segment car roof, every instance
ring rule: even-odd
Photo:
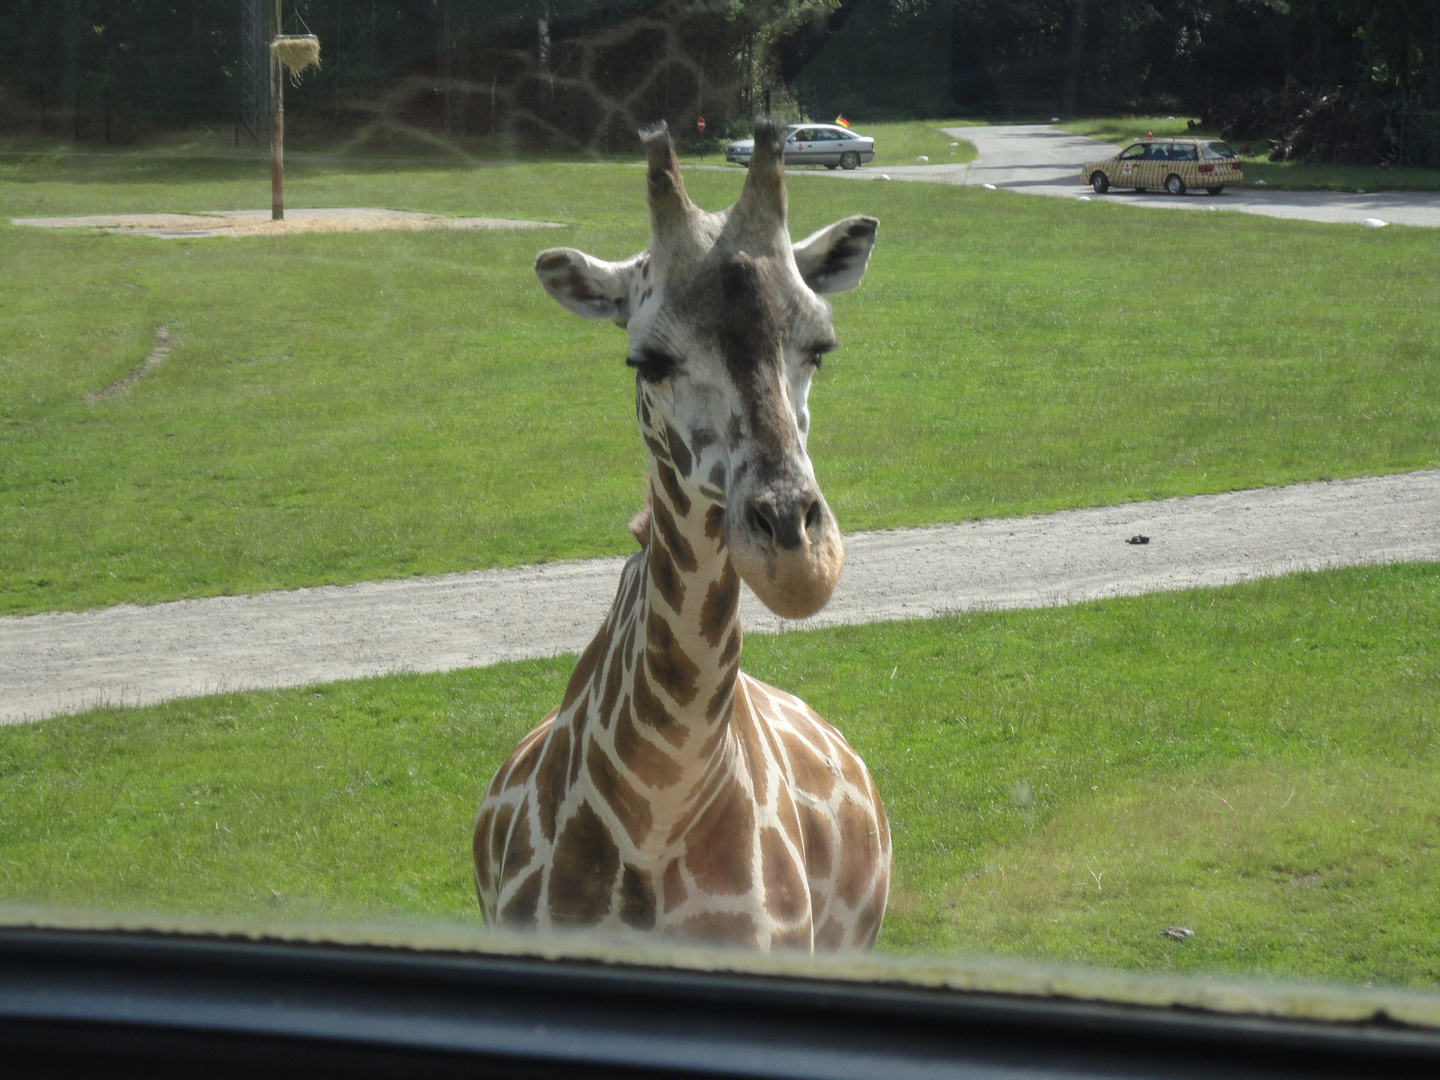
[[[1224,138],[1216,137],[1172,136],[1154,136],[1150,137],[1136,137],[1130,145],[1138,143],[1153,142],[1204,143],[1225,142]]]

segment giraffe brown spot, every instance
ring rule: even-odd
[[[676,931],[679,936],[698,943],[725,945],[758,945],[758,932],[751,915],[741,913],[707,912],[690,917],[680,924]]]
[[[859,905],[872,879],[871,875],[878,859],[878,840],[869,815],[854,801],[846,799],[841,802],[838,813],[840,856],[840,865],[836,885],[837,895],[847,907],[854,909]]]
[[[622,647],[622,654],[625,658],[627,671],[632,667],[635,651],[635,643],[637,631],[638,620],[632,619],[627,627]]]
[[[602,728],[608,728],[615,713],[615,708],[623,683],[623,658],[618,652],[611,655],[605,674],[605,683],[600,708],[599,722]]]
[[[667,603],[677,614],[681,612],[686,589],[682,579],[678,572],[668,549],[663,543],[650,545],[649,571],[650,579]]]
[[[676,564],[683,572],[694,573],[698,566],[693,548],[685,537],[681,534],[669,509],[663,500],[655,500],[652,507],[654,523],[661,539],[669,549]]]
[[[768,766],[757,730],[759,725],[750,704],[743,694],[736,698],[736,706],[732,711],[729,728],[734,731],[751,779],[751,787],[757,801],[765,803],[768,790]]]
[[[802,845],[805,856],[807,874],[814,879],[827,879],[832,872],[834,843],[831,823],[819,810],[801,803],[798,810],[801,825]]]
[[[869,789],[868,777],[856,754],[845,745],[844,752],[837,754],[844,778],[860,792],[865,794]]]
[[[766,911],[780,922],[793,922],[805,914],[808,895],[806,884],[779,830],[767,825],[760,832],[761,857],[765,895]]]
[[[712,540],[718,538],[723,530],[724,510],[723,506],[712,506],[707,515],[705,526],[705,534]],[[712,468],[708,478],[713,488],[723,495],[727,490],[725,470],[722,463],[717,462]]]
[[[657,684],[662,688],[681,706],[688,705],[696,696],[699,667],[686,653],[675,636],[670,626],[658,612],[652,609],[647,620],[647,657],[649,672]]]
[[[662,486],[675,512],[682,518],[689,515],[691,508],[691,500],[681,487],[678,481],[675,471],[663,462],[657,462],[657,472],[660,478]],[[688,468],[681,471],[688,472]]]
[[[624,924],[640,930],[652,930],[656,921],[656,901],[650,875],[626,863],[623,870],[620,888],[620,918]]]
[[[527,877],[512,895],[499,914],[499,921],[504,924],[519,927],[534,924],[540,895],[543,870],[538,868]]]
[[[829,798],[834,786],[834,777],[830,770],[810,745],[790,732],[782,730],[778,735],[785,746],[785,755],[789,760],[795,784],[800,790],[822,800]]]
[[[722,537],[725,512],[724,506],[716,504],[710,507],[706,515],[704,530],[706,537],[712,540]],[[718,488],[724,478],[723,467],[717,464],[716,468],[720,473],[720,479],[716,481],[714,469],[711,478]]]
[[[532,774],[543,746],[544,737],[556,713],[552,713],[527,736],[511,755],[503,789],[507,790],[523,783],[529,779]]]
[[[574,729],[578,734],[574,737],[570,751],[567,773],[567,791],[574,786],[578,779],[583,757],[585,741],[583,735],[586,719],[583,713],[575,722]]]
[[[738,622],[733,627],[725,646],[717,660],[721,665],[730,664],[738,659],[741,649],[742,635]],[[736,664],[736,672],[738,675],[738,664]]]
[[[616,722],[614,741],[616,753],[629,769],[651,788],[663,789],[676,783],[681,777],[680,765],[660,748],[642,737],[637,730],[627,706],[619,715]]]
[[[706,711],[707,720],[714,721],[720,720],[723,716],[728,719],[734,700],[735,681],[732,675],[727,674],[721,678],[720,684],[707,704]],[[734,670],[738,673],[738,664]]]
[[[701,813],[711,806],[712,800],[721,787],[733,778],[723,769],[710,769],[700,789],[691,791],[686,802],[687,810],[674,822],[666,843],[672,845],[689,834],[695,821]]]
[[[690,450],[684,439],[668,422],[665,429],[666,439],[674,465],[682,475],[688,476],[691,471],[693,460]],[[677,507],[682,516],[688,512],[688,499],[685,508]]]
[[[534,789],[541,831],[546,840],[553,840],[555,833],[555,818],[566,791],[566,771],[571,750],[571,732],[568,726],[553,728],[535,775]]]
[[[587,770],[596,793],[608,804],[622,824],[634,845],[640,846],[651,831],[653,821],[648,801],[630,784],[596,742],[591,741],[586,753]]]
[[[669,716],[660,700],[650,691],[643,664],[637,666],[633,676],[632,691],[632,709],[636,721],[653,728],[672,745],[678,749],[682,748],[688,736],[688,730]]]
[[[580,657],[571,675],[559,711],[567,710],[581,694],[587,690],[596,667],[609,650],[611,639],[610,627],[605,626],[596,634]]]
[[[641,561],[644,557],[643,552],[632,558],[633,566],[628,562],[625,570],[626,576],[624,583],[624,595],[619,605],[619,610],[623,616],[633,610],[639,598],[639,593],[643,577]]]
[[[837,950],[843,946],[845,929],[844,925],[839,919],[832,915],[826,921],[822,927],[815,932],[814,943],[817,950],[822,948],[826,949]]]
[[[643,424],[646,430],[642,430],[642,438],[648,448],[657,461],[664,461],[669,460],[669,454],[667,448],[648,433],[649,421],[646,417]]]
[[[722,742],[731,734],[729,723],[719,723],[714,725],[713,729],[701,746],[697,760],[704,762],[709,762],[713,759]]]
[[[721,636],[734,617],[738,606],[739,590],[739,579],[731,563],[727,558],[720,579],[709,586],[701,610],[699,627],[701,636],[713,647],[719,647]]]
[[[792,950],[810,951],[812,947],[812,927],[807,923],[793,929],[771,933],[770,945],[771,951]]]
[[[738,895],[748,892],[752,885],[752,846],[755,828],[754,806],[736,776],[727,776],[719,793],[696,821],[687,838],[686,866],[700,891],[712,895]]]
[[[490,833],[495,817],[495,809],[491,807],[483,810],[477,818],[472,837],[472,854],[475,870],[477,889],[482,894],[492,888],[493,882],[490,866],[489,852],[490,848]]]
[[[502,864],[510,827],[513,817],[515,807],[511,804],[505,804],[497,807],[493,825],[490,832],[490,863],[497,868]]]
[[[678,859],[671,862],[667,867],[663,878],[664,900],[664,909],[667,913],[679,906],[685,901],[688,895],[681,873],[681,863]]]
[[[602,919],[610,910],[612,893],[620,862],[618,847],[598,816],[588,803],[583,803],[566,824],[555,846],[549,888],[550,917],[558,924],[590,925]]]
[[[502,886],[508,883],[529,865],[535,854],[531,839],[527,797],[526,801],[521,803],[514,825],[504,847],[501,881]]]
[[[878,934],[883,916],[888,889],[888,876],[883,874],[869,900],[858,914],[852,938],[854,944],[861,948],[871,948]]]

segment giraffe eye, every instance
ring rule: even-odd
[[[638,356],[627,356],[626,365],[635,369],[639,377],[646,382],[659,382],[671,377],[680,365],[677,359],[671,355],[649,347],[641,347]]]

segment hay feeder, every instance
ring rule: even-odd
[[[271,52],[288,71],[293,85],[299,85],[304,71],[312,67],[319,68],[321,64],[320,57],[320,43],[318,37],[312,33],[301,35],[277,35],[270,44]]]

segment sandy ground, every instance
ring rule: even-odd
[[[1121,147],[1042,125],[993,125],[942,129],[953,138],[969,140],[976,146],[980,156],[970,164],[922,164],[880,167],[871,165],[852,171],[815,169],[793,170],[790,175],[873,181],[880,178],[974,186],[991,184],[1000,189],[1075,199],[1083,197],[1147,209],[1224,210],[1282,218],[1357,225],[1368,219],[1413,226],[1440,227],[1440,192],[1381,192],[1368,194],[1270,191],[1248,185],[1228,188],[1216,197],[1199,190],[1176,198],[1162,192],[1113,191],[1101,197],[1080,180],[1081,165],[1117,154]]]
[[[438,671],[582,649],[612,602],[622,560],[617,558],[357,585],[0,619],[0,723],[15,723],[79,711],[98,704],[140,704],[222,691],[300,685],[401,671]],[[802,623],[782,622],[746,590],[741,617],[748,632],[926,617],[973,610],[1052,606],[1099,598],[1238,582],[1300,570],[1370,563],[1440,560],[1440,470],[1357,480],[1319,483],[920,529],[850,535],[841,583],[826,610]]]
[[[108,232],[167,238],[230,237],[393,230],[407,231],[437,229],[523,229],[561,227],[556,223],[476,217],[460,217],[373,208],[286,209],[283,221],[272,221],[270,210],[233,210],[189,214],[159,213],[11,219],[12,225],[48,228],[93,228]]]

